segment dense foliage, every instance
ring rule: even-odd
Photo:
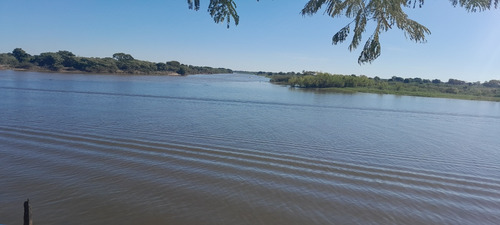
[[[255,74],[261,76],[266,76],[270,78],[270,82],[277,83],[286,83],[288,82],[290,78],[298,76],[312,75],[316,73],[312,71],[302,71],[302,73],[288,72],[277,72],[279,73],[269,72],[260,71]]]
[[[359,76],[353,75],[342,75],[323,73],[318,73],[313,75],[295,74],[276,74],[268,75],[274,83],[286,84],[292,87],[326,89],[347,92],[364,92],[386,94],[392,94],[433,97],[443,97],[467,99],[475,99],[500,101],[500,80],[492,80],[484,82],[468,82],[455,79],[449,79],[446,83],[438,79],[406,78],[393,76],[391,79],[382,79],[378,77],[371,78],[363,75]]]
[[[223,68],[216,68],[195,66],[182,64],[177,61],[172,61],[156,63],[134,59],[131,55],[123,53],[115,53],[112,58],[108,57],[104,58],[86,57],[75,56],[72,52],[67,51],[49,52],[42,53],[39,55],[30,55],[20,48],[16,48],[10,53],[0,53],[0,66],[11,68],[38,70],[63,71],[69,72],[73,71],[77,72],[100,73],[113,73],[136,74],[177,74],[181,75],[198,74],[232,73],[232,70]]]

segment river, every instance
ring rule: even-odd
[[[22,223],[23,200],[30,199],[34,224],[288,224],[500,224],[500,103],[493,102],[367,94],[337,94],[308,91],[270,84],[267,78],[245,74],[174,76],[134,76],[59,74],[27,72],[0,71],[0,224],[10,225]]]

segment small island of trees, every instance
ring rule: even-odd
[[[155,63],[136,59],[129,54],[123,53],[116,53],[111,57],[102,58],[92,57],[82,57],[74,55],[71,51],[46,52],[36,55],[31,55],[20,48],[16,48],[10,53],[0,53],[0,68],[7,69],[38,71],[67,72],[100,73],[119,74],[141,74],[164,75],[175,75],[206,74],[232,73],[232,70],[223,68],[202,67],[182,64],[177,61],[172,61]]]
[[[378,77],[373,78],[362,75],[358,76],[354,75],[344,75],[324,73],[305,72],[301,73],[271,73],[259,72],[258,75],[264,75],[270,78],[270,82],[287,85],[291,87],[348,93],[361,92],[369,93],[388,94],[415,96],[449,98],[477,100],[500,101],[500,80],[492,80],[484,82],[468,82],[456,79],[449,79],[446,83],[438,79],[406,78],[394,76],[389,79],[382,79]]]

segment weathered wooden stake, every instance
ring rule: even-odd
[[[29,199],[26,199],[28,200],[24,202],[24,221],[23,225],[33,225],[32,217],[32,213],[30,204],[29,203]]]

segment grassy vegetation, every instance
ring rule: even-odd
[[[359,92],[368,93],[387,94],[413,96],[460,99],[475,100],[500,101],[500,80],[492,80],[482,83],[478,82],[472,83],[450,78],[447,82],[443,82],[437,79],[432,80],[417,78],[411,78],[393,77],[390,79],[370,78],[366,76],[344,75],[334,75],[326,73],[318,73],[313,75],[295,74],[274,74],[268,75],[273,83],[288,85],[292,87],[311,89],[317,89],[323,91],[346,93],[354,93]]]

